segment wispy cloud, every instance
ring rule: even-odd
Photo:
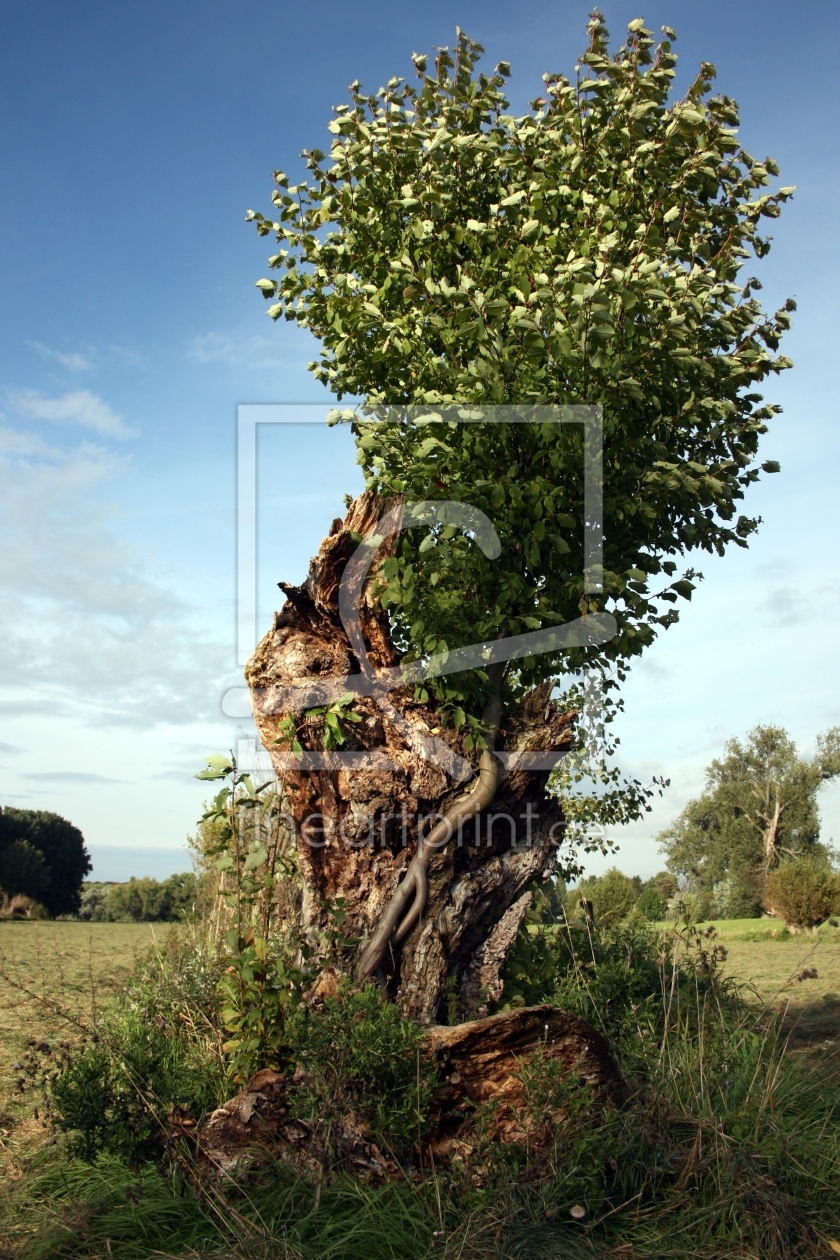
[[[35,390],[16,390],[7,392],[6,397],[10,406],[19,414],[32,419],[39,419],[61,425],[77,426],[91,429],[103,436],[115,437],[122,440],[138,435],[137,430],[127,425],[119,414],[113,411],[106,402],[88,390],[73,390],[55,398]]]
[[[217,331],[197,335],[188,343],[187,352],[190,358],[201,364],[220,362],[238,365],[244,364],[255,367],[277,366],[286,359],[289,348],[285,326],[281,326],[273,336],[231,334]]]
[[[122,463],[106,450],[85,444],[56,454],[13,441],[14,431],[6,430],[9,441],[0,443],[0,695],[0,710],[5,720],[42,713],[71,718],[84,725],[128,726],[135,730],[161,723],[174,726],[219,719],[219,697],[230,678],[230,648],[212,639],[201,626],[201,613],[186,603],[168,579],[162,580],[142,555],[113,531],[107,504]]]
[[[0,742],[0,755],[15,755],[23,752],[23,749],[15,745],[3,742]]]
[[[37,341],[27,341],[26,344],[37,351],[43,357],[57,362],[67,369],[76,372],[85,372],[93,370],[93,364],[90,358],[80,353],[67,353],[48,347]]]
[[[75,783],[84,785],[95,784],[105,784],[124,783],[125,780],[100,775],[93,773],[63,771],[57,771],[51,769],[38,773],[24,773],[20,777],[25,780],[37,781],[47,777],[53,782],[71,784]]]

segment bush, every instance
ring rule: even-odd
[[[117,1004],[103,1015],[94,1033],[74,1052],[67,1048],[47,1061],[44,1082],[54,1124],[70,1135],[70,1149],[88,1162],[107,1152],[135,1166],[162,1153],[166,1114],[172,1105],[184,1106],[197,1116],[218,1105],[229,1093],[223,1067],[215,992],[219,969],[209,942],[197,936],[185,943],[172,936],[164,947],[141,962]]]
[[[784,920],[789,928],[800,929],[816,927],[834,913],[840,912],[840,874],[835,872],[823,861],[806,858],[798,858],[787,861],[768,874],[764,889],[763,901],[766,909]]]
[[[725,958],[725,949],[715,943],[714,928],[675,927],[667,937],[637,917],[620,924],[568,922],[518,933],[503,973],[505,1007],[549,1002],[584,1018],[619,1047],[638,1053],[639,1037],[656,1039],[662,1034],[663,994],[670,994],[673,1009],[686,1009],[712,990],[719,1001],[727,1002],[733,987],[718,976],[719,963]]]
[[[666,897],[653,883],[649,883],[643,890],[636,904],[637,910],[644,919],[651,922],[665,920],[668,908],[668,901]]]
[[[396,1005],[383,999],[377,987],[372,984],[355,993],[347,983],[335,997],[328,997],[321,1007],[300,1006],[287,1020],[286,1030],[289,1047],[307,1082],[291,1103],[300,1118],[309,1121],[352,1112],[361,1118],[369,1128],[374,1141],[396,1148],[410,1147],[416,1142],[420,1120],[430,1099],[434,1074],[418,1056],[424,1029],[402,1015]]]
[[[581,880],[579,887],[570,894],[573,911],[579,901],[584,900],[591,902],[595,920],[604,924],[612,925],[628,917],[636,904],[642,889],[641,880],[637,877],[629,877],[616,868],[612,868],[603,875]]]
[[[749,872],[740,873],[733,872],[714,885],[713,892],[714,912],[716,916],[725,919],[736,919],[759,918],[762,912],[760,888],[756,888],[756,882]]]

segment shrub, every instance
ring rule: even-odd
[[[54,1124],[70,1135],[70,1149],[89,1162],[104,1152],[116,1155],[134,1166],[162,1153],[165,1116],[175,1103],[199,1115],[219,1104],[228,1094],[222,1059],[215,994],[219,970],[208,941],[197,935],[185,943],[174,936],[140,963],[117,1004],[102,1016],[95,1031],[74,1053],[67,1048],[47,1061],[44,1082]]]
[[[656,921],[663,920],[666,916],[668,908],[668,901],[666,897],[653,883],[649,883],[643,890],[636,904],[636,908],[642,917],[648,921]]]
[[[307,1082],[292,1103],[300,1117],[309,1121],[351,1111],[366,1123],[375,1141],[397,1148],[414,1145],[431,1094],[433,1074],[418,1054],[424,1031],[419,1025],[403,1016],[395,1004],[384,1000],[374,984],[354,993],[348,983],[319,1007],[300,1006],[288,1019],[286,1030],[290,1049]]]
[[[520,932],[512,948],[503,973],[505,1006],[514,1006],[550,1002],[587,1020],[620,1048],[639,1051],[639,1037],[656,1039],[662,1032],[664,1013],[663,995],[670,995],[670,1007],[678,1011],[713,990],[720,1001],[727,1002],[732,987],[718,977],[718,966],[725,956],[725,950],[715,942],[714,928],[701,931],[691,926],[676,927],[666,936],[638,918],[614,925],[569,921],[555,926]]]
[[[725,919],[759,918],[762,912],[760,887],[757,886],[751,872],[731,872],[721,881],[715,884],[713,890],[713,898],[716,916]]]
[[[798,929],[815,927],[840,910],[840,874],[833,871],[825,862],[808,858],[798,858],[787,861],[768,874],[765,884],[763,900],[766,908],[772,913],[783,919],[788,927]]]
[[[196,896],[196,878],[190,871],[172,876],[161,882],[149,877],[133,878],[127,883],[117,883],[109,886],[101,902],[102,914],[91,913],[90,917],[103,917],[111,921],[170,922],[182,920],[192,909]]]
[[[584,899],[592,903],[595,920],[604,924],[615,924],[628,917],[636,904],[642,888],[641,880],[637,877],[629,877],[614,867],[601,876],[595,876],[582,880],[576,890],[571,894],[572,910],[577,902]]]

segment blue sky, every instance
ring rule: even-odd
[[[273,167],[299,172],[299,150],[324,143],[330,112],[355,77],[370,89],[410,69],[409,53],[452,42],[456,23],[487,46],[487,63],[510,59],[514,107],[538,93],[542,71],[570,71],[585,42],[586,3],[338,4],[91,2],[6,6],[1,62],[0,268],[0,802],[57,810],[84,828],[100,874],[165,873],[184,865],[177,851],[200,809],[204,789],[191,776],[205,757],[246,733],[221,715],[219,697],[237,678],[234,641],[235,407],[240,402],[320,401],[324,396],[305,371],[313,346],[304,333],[268,322],[253,282],[264,273],[268,245],[243,223],[245,209],[268,207]],[[761,721],[781,722],[807,751],[817,732],[840,720],[836,641],[838,528],[836,522],[838,273],[836,234],[839,9],[831,3],[622,3],[603,5],[615,40],[634,16],[677,27],[682,83],[704,58],[718,66],[718,86],[741,103],[745,147],[775,157],[798,193],[774,229],[774,250],[758,269],[768,305],[793,294],[800,306],[786,349],[798,366],[767,391],[786,408],[765,443],[784,468],[752,497],[766,524],[749,552],[699,564],[707,576],[690,608],[633,672],[621,732],[623,761],[638,775],[668,774],[673,784],[650,818],[618,836],[624,869],[650,873],[660,865],[652,836],[701,785],[703,766],[731,736]],[[358,476],[345,434],[292,430],[267,436],[261,447],[261,605],[267,618],[277,579],[295,578]],[[840,793],[824,797],[825,832],[840,840]],[[114,848],[145,851],[116,862]]]

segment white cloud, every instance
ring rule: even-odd
[[[0,706],[5,712],[71,714],[84,724],[141,727],[161,722],[179,724],[217,718],[231,658],[230,647],[214,641],[202,628],[201,616],[167,582],[161,581],[134,547],[119,538],[112,528],[105,495],[113,487],[122,465],[107,453],[84,445],[60,454],[13,441],[14,431],[0,430],[7,438],[0,448],[0,687],[4,693]]]
[[[51,359],[59,363],[64,367],[72,371],[79,371],[84,372],[93,370],[93,364],[89,358],[79,353],[67,353],[48,347],[37,341],[29,341],[25,343],[40,353],[43,357]]]
[[[20,414],[35,419],[47,420],[52,423],[90,428],[102,435],[124,439],[136,436],[137,430],[126,425],[122,417],[111,409],[106,402],[88,390],[75,390],[53,398],[36,390],[7,391],[8,403]]]

